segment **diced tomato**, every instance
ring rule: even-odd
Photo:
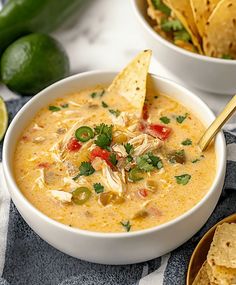
[[[92,150],[90,155],[90,159],[93,160],[97,157],[101,158],[102,159],[111,167],[113,167],[113,165],[110,160],[109,157],[110,159],[111,152],[110,152],[107,150],[103,149],[99,147],[97,147]]]
[[[139,191],[138,189],[138,193],[142,198],[146,198],[148,195],[148,190],[144,189],[140,189]]]
[[[148,105],[145,103],[143,106],[143,111],[142,116],[144,120],[147,120],[149,118],[148,109]]]
[[[46,162],[42,162],[38,164],[38,167],[41,168],[49,168],[50,167],[50,163]]]
[[[69,141],[67,145],[67,149],[71,152],[75,152],[79,150],[82,146],[78,141],[76,138],[72,137]]]
[[[143,121],[143,120],[139,122],[139,131],[143,132],[146,128],[146,124],[147,125],[145,121]]]
[[[169,136],[171,132],[171,128],[167,127],[163,125],[157,124],[151,124],[146,128],[146,132],[153,136],[158,138],[162,140],[166,140]]]

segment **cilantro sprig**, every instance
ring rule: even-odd
[[[155,168],[160,169],[164,166],[163,165],[162,161],[159,157],[154,155],[150,152],[141,156],[137,157],[137,166],[139,169],[144,171],[147,172],[153,171]]]
[[[79,174],[76,175],[73,179],[73,180],[77,180],[80,176],[88,176],[92,175],[95,171],[95,170],[91,164],[92,163],[88,162],[84,161],[85,162],[82,162],[79,168]]]
[[[122,221],[120,222],[121,224],[127,232],[129,232],[132,226],[130,223],[129,219],[128,221]]]
[[[162,12],[168,16],[170,16],[171,12],[171,9],[167,6],[164,4],[162,0],[152,0],[152,5],[153,3],[154,8]]]
[[[97,194],[105,192],[104,191],[104,186],[100,183],[96,183],[92,185],[94,186],[93,187],[95,191]]]
[[[97,135],[97,137],[95,141],[95,144],[100,147],[104,149],[107,149],[109,145],[110,146],[112,139],[112,125],[109,126],[103,123],[95,127],[95,132]]]
[[[175,176],[175,177],[177,184],[185,185],[188,184],[189,180],[191,179],[191,175],[187,174],[181,174],[183,175]]]

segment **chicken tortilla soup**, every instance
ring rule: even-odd
[[[189,110],[168,96],[150,88],[146,88],[147,75],[151,52],[146,50],[137,56],[114,80],[110,86],[98,86],[59,98],[38,112],[30,124],[26,127],[18,141],[14,157],[15,177],[18,185],[25,197],[37,208],[51,218],[69,226],[91,231],[110,232],[136,231],[156,226],[167,222],[179,216],[193,207],[207,194],[215,176],[216,157],[213,145],[203,155],[196,144],[205,129],[200,120]]]

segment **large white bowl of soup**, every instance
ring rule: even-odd
[[[150,15],[154,18],[162,13],[160,10],[149,12],[148,3],[157,3],[161,2],[163,7],[163,2],[167,3],[169,1],[141,0],[130,0],[140,32],[150,48],[153,50],[154,55],[159,63],[160,63],[166,68],[175,76],[177,80],[185,85],[216,94],[227,95],[233,95],[236,91],[235,81],[236,65],[236,61],[228,54],[229,52],[222,53],[216,57],[208,55],[203,55],[203,52],[197,51],[195,47],[190,43],[186,42],[181,39],[177,38],[176,43],[174,45],[172,38],[168,38],[171,33],[166,33],[160,29]],[[217,14],[218,23],[223,26],[222,28],[214,27],[216,46],[220,47],[224,43],[229,44],[234,41],[234,36],[224,31],[228,31],[227,23],[232,23],[233,19],[230,18],[235,14],[230,15],[226,13],[223,8],[223,12]],[[170,1],[177,5],[180,4],[188,6],[190,1]],[[178,21],[176,28],[186,22],[179,23],[179,19],[173,18],[171,23]],[[223,15],[229,15],[229,19],[224,22]],[[228,35],[232,37],[224,40],[224,35]],[[190,16],[190,11],[185,12],[186,17]],[[185,30],[179,32],[184,34]],[[230,45],[233,45],[235,51],[235,43]],[[206,0],[204,5],[208,5]],[[225,2],[231,2],[226,0]],[[205,10],[207,12],[207,6]]]
[[[174,249],[189,239],[202,227],[213,211],[219,198],[224,181],[226,161],[226,148],[223,134],[219,133],[211,146],[202,154],[198,148],[197,142],[209,124],[214,120],[215,116],[205,103],[185,88],[171,81],[150,74],[142,121],[137,121],[133,115],[133,108],[126,99],[116,96],[110,96],[104,91],[117,73],[96,71],[79,74],[65,79],[45,89],[29,101],[16,115],[6,134],[3,151],[3,167],[8,189],[15,205],[27,224],[44,240],[59,250],[74,257],[93,262],[107,264],[127,264],[140,262],[160,256]]]

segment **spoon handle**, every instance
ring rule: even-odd
[[[219,115],[213,122],[205,132],[199,141],[198,144],[201,150],[202,151],[206,150],[211,141],[215,136],[221,129],[222,127],[234,113],[236,110],[236,95],[234,95],[234,96],[229,102],[224,109]]]

